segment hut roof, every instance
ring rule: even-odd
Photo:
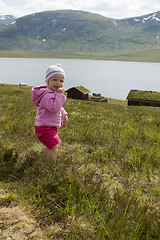
[[[77,86],[72,88],[75,88],[81,92],[84,93],[90,93],[90,91],[86,88],[82,86]],[[67,92],[69,89],[66,91]],[[70,89],[72,89],[71,87]]]
[[[140,100],[156,101],[160,101],[160,92],[150,91],[135,90],[131,90],[128,95],[127,98],[127,99]]]

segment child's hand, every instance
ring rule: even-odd
[[[64,94],[64,88],[62,87],[58,88],[57,87],[56,92],[59,93]]]
[[[66,126],[68,122],[68,116],[66,115],[64,115],[62,121],[66,120],[64,121],[66,121]]]

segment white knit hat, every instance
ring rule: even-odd
[[[65,78],[65,73],[63,69],[60,64],[56,64],[58,65],[52,65],[47,69],[46,74],[45,80],[48,86],[48,83],[49,79],[53,77],[54,76],[61,76]]]

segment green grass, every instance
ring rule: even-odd
[[[76,87],[77,89],[84,93],[89,93],[90,91],[84,87],[83,86],[80,86]]]
[[[26,206],[37,219],[47,235],[43,239],[90,240],[104,240],[108,239],[115,240],[144,240],[159,239],[160,233],[159,224],[160,214],[160,181],[159,177],[160,157],[160,108],[146,107],[128,107],[126,101],[110,99],[108,103],[104,103],[67,99],[64,107],[69,114],[68,127],[64,126],[58,131],[62,142],[59,148],[57,160],[53,161],[44,159],[41,154],[42,146],[35,136],[34,129],[34,121],[36,109],[31,103],[31,87],[8,85],[0,85],[0,156],[0,175],[1,185],[5,192],[16,197],[20,203]],[[53,223],[58,223],[61,229],[55,233],[52,227]]]
[[[0,57],[19,58],[54,58],[75,59],[90,59],[103,60],[124,61],[146,62],[160,62],[160,48],[154,48],[152,49],[148,49],[144,50],[138,49],[139,50],[121,51],[116,51],[104,53],[89,53],[73,54],[66,53],[46,52],[22,51],[18,50],[12,51],[0,51]]]
[[[128,99],[144,100],[156,101],[160,101],[160,92],[150,91],[133,90],[131,90],[128,95],[127,98]]]

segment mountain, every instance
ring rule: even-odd
[[[128,43],[131,47],[146,48],[150,48],[153,46],[155,47],[160,46],[160,11],[154,13],[134,18],[123,19],[121,20],[117,20],[117,27],[119,28],[118,32],[122,32],[121,33],[120,41],[123,41],[123,44]]]
[[[17,18],[12,15],[0,15],[0,29],[6,26],[7,25],[12,24],[16,19]]]
[[[134,18],[118,19],[108,18],[100,15],[82,11],[66,10],[59,10],[57,11],[49,11],[37,13],[18,18],[11,24],[0,29],[0,50],[10,50],[14,49],[38,51],[50,51],[60,53],[67,53],[99,55],[118,53],[122,54],[129,51],[135,51],[145,49],[160,48],[160,11]]]

